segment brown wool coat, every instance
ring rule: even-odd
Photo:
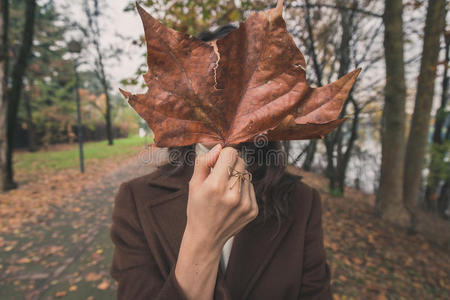
[[[330,287],[330,270],[327,262],[323,244],[323,234],[321,220],[321,202],[318,192],[300,181],[296,186],[296,201],[290,212],[290,216],[274,239],[269,239],[277,230],[277,224],[275,220],[266,223],[250,222],[235,236],[227,268],[224,275],[219,267],[214,296],[214,300],[263,300],[332,299]],[[122,183],[116,196],[112,219],[111,238],[115,246],[110,275],[119,282],[117,298],[121,300],[176,300],[187,299],[177,281],[174,272],[178,252],[186,223],[186,215],[188,184],[192,172],[192,168],[179,177],[164,176],[159,171]]]

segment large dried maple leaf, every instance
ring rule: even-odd
[[[204,42],[197,38],[174,30],[163,25],[138,5],[138,10],[143,22],[148,53],[147,57],[148,71],[144,76],[145,81],[149,88],[146,94],[133,94],[123,91],[130,104],[147,123],[154,133],[156,145],[161,147],[182,146],[197,143],[220,143],[225,146],[252,140],[256,136],[265,133],[270,140],[286,140],[320,138],[341,124],[343,120],[337,118],[360,70],[358,69],[344,76],[332,84],[318,88],[310,88],[306,82],[306,65],[304,57],[289,34],[282,16],[283,1],[278,1],[277,7],[266,11],[252,13],[239,27],[222,38],[211,42]]]

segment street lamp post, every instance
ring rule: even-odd
[[[78,57],[75,56],[73,66],[74,66],[75,82],[76,97],[77,117],[78,145],[79,143],[79,153],[80,169],[81,173],[84,173],[84,162],[83,141],[82,128],[81,109],[80,105],[79,84],[79,77],[77,69],[79,63],[78,61]],[[68,47],[69,52],[76,54],[80,53],[82,49],[82,46],[80,42],[73,40],[69,42]]]

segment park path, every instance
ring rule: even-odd
[[[44,299],[115,299],[116,284],[109,274],[109,269],[112,257],[113,246],[109,236],[109,231],[114,200],[115,195],[121,183],[130,179],[152,172],[155,168],[139,156],[126,160],[115,172],[108,174],[91,183],[75,196],[75,201],[63,201],[64,205],[52,207],[52,217],[37,224],[24,225],[20,232],[12,232],[4,238],[9,239],[16,239],[17,243],[13,251],[0,252],[0,299],[27,299],[31,300]]]

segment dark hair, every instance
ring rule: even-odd
[[[197,35],[197,39],[198,38],[205,42],[221,38],[230,32],[238,28],[232,24],[229,24],[219,27],[215,30],[211,32],[212,31],[204,31]]]
[[[264,140],[260,143],[256,142],[246,142],[234,146],[247,163],[248,171],[252,173],[252,182],[254,186],[259,212],[256,222],[262,221],[264,222],[271,218],[275,218],[278,224],[278,231],[282,222],[288,217],[290,205],[292,198],[295,194],[293,191],[295,184],[302,177],[286,173],[287,157],[282,146],[281,142],[271,142]],[[178,176],[184,172],[190,163],[192,166],[195,156],[195,144],[181,147],[169,147],[169,163],[158,168],[170,176]],[[208,31],[200,33],[197,37],[206,42],[223,37],[236,28],[234,25],[225,25],[212,32]]]

